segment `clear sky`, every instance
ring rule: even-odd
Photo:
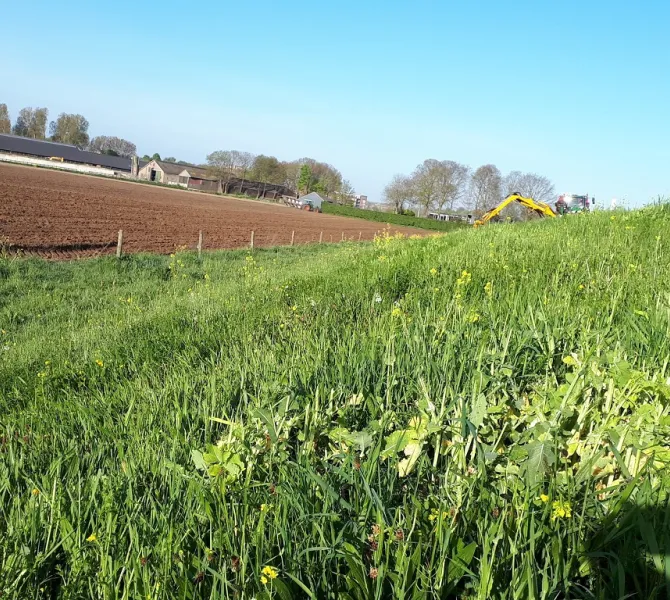
[[[47,106],[53,119],[60,112],[82,113],[90,122],[90,135],[116,135],[135,142],[140,152],[199,162],[215,149],[239,149],[289,160],[307,156],[336,165],[360,192],[377,201],[394,172],[408,173],[425,158],[457,160],[472,167],[494,162],[502,171],[521,170],[547,175],[558,192],[589,193],[601,202],[617,197],[637,206],[660,194],[670,194],[670,2],[663,0],[465,1],[340,0],[336,1],[270,0],[178,2],[13,1],[5,0],[0,11],[0,102],[8,103],[12,120],[22,106]]]

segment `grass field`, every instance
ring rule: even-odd
[[[389,224],[405,226],[445,232],[463,228],[468,226],[460,222],[448,222],[418,217],[414,217],[392,213],[360,209],[352,207],[328,203],[323,203],[323,213],[347,217],[352,217]]]
[[[636,212],[583,215],[521,225],[497,225],[421,239],[380,238],[373,243],[205,254],[201,263],[192,252],[169,257],[142,255],[58,264],[6,257],[0,261],[0,578],[2,598],[404,598],[669,598],[670,573],[670,369],[670,208],[659,206]]]

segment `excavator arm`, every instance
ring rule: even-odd
[[[555,217],[556,215],[549,205],[542,202],[538,202],[530,198],[522,196],[516,192],[507,197],[497,206],[483,214],[480,219],[475,221],[474,226],[478,227],[483,225],[498,215],[509,205],[514,202],[518,202],[523,206],[535,212],[540,216]]]

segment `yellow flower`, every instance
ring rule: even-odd
[[[98,360],[95,361],[96,365],[100,367],[103,367],[104,365],[103,361],[98,359]]]
[[[545,494],[541,494],[540,496],[540,500],[545,503],[549,501],[549,496]]]
[[[260,509],[261,512],[265,513],[270,511],[273,507],[273,505],[271,504],[267,504],[263,503],[265,504],[261,504]]]
[[[467,321],[472,324],[477,322],[480,320],[480,316],[478,313],[474,312],[470,312],[467,317]]]
[[[97,541],[97,537],[95,533],[93,533],[85,540],[88,542],[95,542]]]
[[[430,270],[430,274],[434,276],[437,274],[437,269],[435,268],[431,268]]]
[[[582,284],[579,285],[579,290],[582,290],[586,287]]]
[[[272,580],[278,577],[278,571],[272,567],[270,566],[265,566],[262,570],[262,574],[267,576],[270,580]]]
[[[571,518],[572,514],[570,502],[556,501],[552,505],[552,509],[553,509],[551,517],[552,521],[561,518]]]
[[[33,488],[32,493],[33,496],[37,496],[41,493],[40,492],[37,488]]]
[[[396,306],[392,309],[392,313],[391,314],[393,318],[399,318],[403,314],[401,309],[397,306]]]
[[[48,366],[52,363],[51,362],[50,360],[46,360],[45,363],[46,366]]]
[[[486,284],[484,287],[485,294],[489,297],[492,295],[492,282],[490,281],[486,283]]]
[[[265,585],[268,583],[268,579],[264,576],[261,576],[260,579],[261,583]]]

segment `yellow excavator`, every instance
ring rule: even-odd
[[[542,217],[556,217],[556,214],[548,204],[542,202],[536,201],[531,198],[523,196],[517,193],[513,193],[505,198],[500,204],[483,214],[479,219],[474,222],[475,229],[485,224],[493,218],[500,214],[502,210],[512,203],[517,202],[523,206],[531,210]]]

